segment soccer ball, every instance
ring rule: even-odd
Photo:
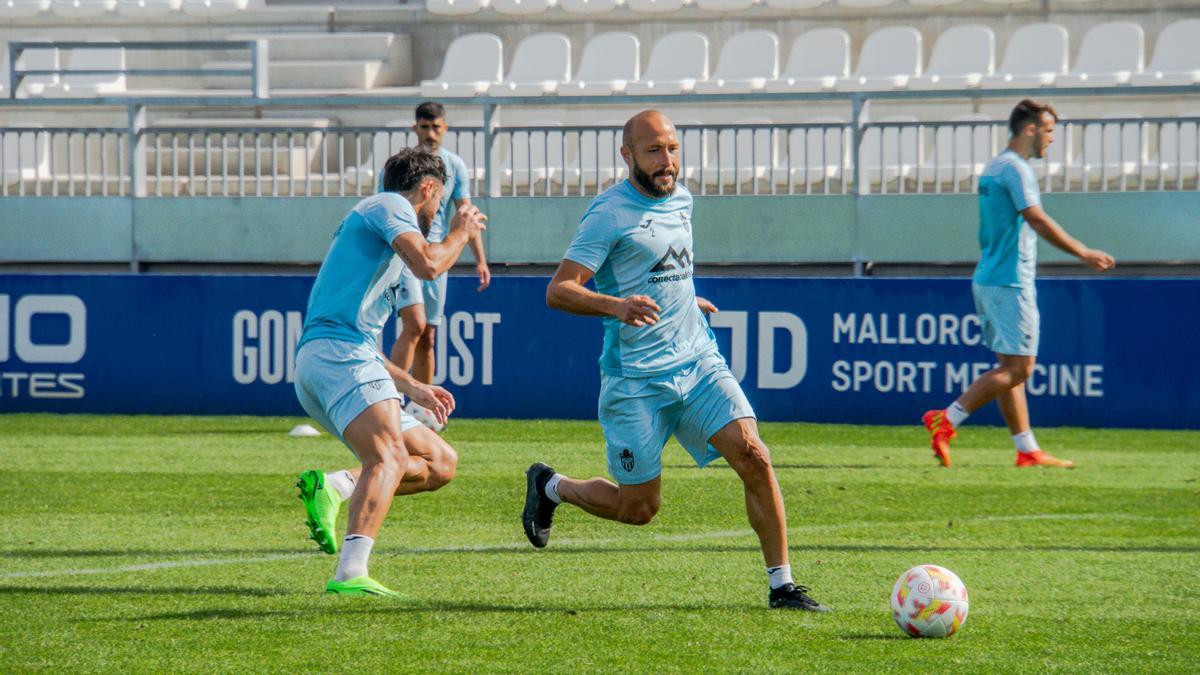
[[[961,580],[951,570],[935,565],[927,564],[911,568],[899,577],[892,590],[890,601],[894,620],[901,629],[912,637],[947,637],[955,633],[966,621],[969,609],[968,592]]]
[[[423,425],[437,433],[442,432],[446,426],[438,422],[431,411],[410,400],[403,406],[405,411]]]

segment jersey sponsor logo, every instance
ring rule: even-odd
[[[630,472],[634,469],[635,463],[635,457],[629,449],[623,449],[619,455],[619,457],[623,471]]]
[[[692,266],[692,258],[689,250],[685,247],[678,251],[673,246],[669,246],[667,252],[651,270],[651,272],[661,272],[689,268]]]

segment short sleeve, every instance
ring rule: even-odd
[[[379,195],[376,203],[366,211],[365,220],[366,227],[377,235],[390,245],[400,235],[411,232],[421,234],[416,215],[410,204],[401,196],[395,193],[384,193]]]
[[[470,199],[470,195],[468,173],[464,160],[459,157],[454,157],[454,184],[451,191],[451,198],[455,200]]]
[[[563,257],[586,267],[594,273],[599,270],[613,249],[618,239],[618,230],[613,217],[608,213],[593,211],[585,215],[573,240]]]
[[[1039,190],[1036,177],[1031,167],[1026,164],[1009,164],[1003,172],[1005,186],[1009,193],[1017,210],[1021,211],[1041,203]]]

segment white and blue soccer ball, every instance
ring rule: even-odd
[[[405,411],[423,425],[435,432],[439,433],[444,430],[445,425],[438,422],[431,411],[411,400],[407,400],[404,406]]]
[[[911,568],[899,577],[892,590],[890,601],[893,618],[902,631],[913,637],[948,637],[958,631],[966,621],[969,609],[968,593],[966,587],[955,573],[938,565],[926,564]]]

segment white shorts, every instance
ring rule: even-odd
[[[419,303],[425,304],[426,324],[435,326],[440,325],[444,317],[448,273],[444,273],[430,281],[424,281],[415,276],[407,267],[401,277],[401,285],[396,304],[397,311]]]
[[[302,345],[296,356],[295,387],[298,399],[307,413],[330,433],[346,444],[343,434],[348,425],[370,406],[384,400],[401,398],[383,363],[383,356],[369,345],[325,338],[311,340]],[[401,411],[400,427],[402,433],[421,424],[406,412]]]

